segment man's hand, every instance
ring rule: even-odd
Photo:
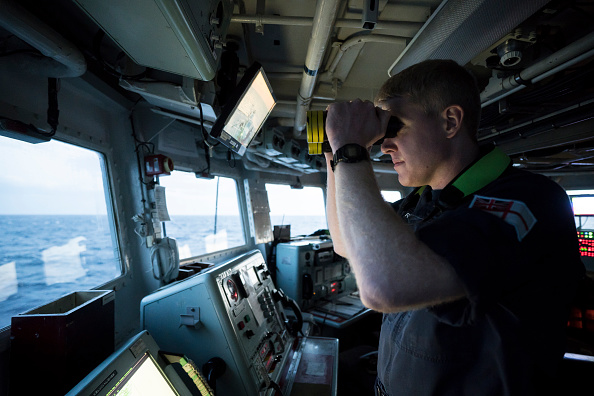
[[[385,135],[388,121],[390,117],[390,113],[374,106],[372,102],[356,99],[355,101],[330,104],[327,109],[328,113],[326,123],[326,133],[333,153],[339,148],[346,144],[353,143],[369,148],[377,141]]]

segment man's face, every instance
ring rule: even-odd
[[[381,147],[382,153],[390,155],[395,169],[398,174],[399,182],[404,186],[416,187],[428,184],[434,188],[441,188],[440,179],[443,174],[445,163],[449,153],[449,144],[445,131],[446,121],[440,117],[431,117],[427,116],[421,106],[411,103],[403,97],[397,97],[379,103],[379,107],[398,117],[403,122],[403,126],[394,138],[385,139]]]

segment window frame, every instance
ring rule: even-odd
[[[574,206],[574,198],[592,198],[594,201],[594,190],[590,189],[582,189],[580,190],[565,190],[568,196],[572,206],[572,211]],[[594,228],[591,224],[589,229],[587,224],[594,222],[594,213],[590,214],[574,214],[574,218],[576,227],[578,230],[582,230],[582,227],[586,226],[586,231]]]
[[[321,190],[322,196],[323,215],[325,219],[326,229],[329,229],[328,220],[326,209],[327,195],[327,189],[325,184],[305,184],[301,186],[304,188],[313,188]],[[292,189],[292,185],[288,183],[284,182],[280,182],[277,180],[265,180],[264,183],[266,187],[268,185],[285,186]],[[269,203],[269,207],[270,211],[269,213],[270,225],[272,231],[275,224],[272,220],[272,211],[270,208],[270,196],[268,190],[266,190]],[[291,238],[297,237],[293,235],[293,229],[291,229]],[[318,230],[311,230],[312,233]],[[300,188],[296,189],[300,191]]]
[[[239,186],[243,184],[244,179],[234,176],[222,174],[214,174],[213,172],[212,176],[231,180],[235,183],[235,187],[239,216],[240,222],[243,234],[244,244],[221,250],[210,252],[205,252],[185,258],[180,258],[180,265],[188,262],[200,260],[205,260],[223,257],[230,257],[234,254],[242,253],[247,251],[255,246],[253,242],[254,238],[250,231],[249,220],[246,212],[247,204],[247,200],[245,190]],[[167,222],[161,222],[161,230],[164,224],[167,236],[175,238],[175,235],[170,235],[167,226]],[[190,173],[194,173],[192,170],[178,169],[174,171]],[[169,203],[166,205],[169,207]]]
[[[382,196],[386,202],[391,203],[396,202],[400,200],[404,197],[404,195],[401,190],[393,189],[389,190],[385,189],[381,189],[380,192]],[[389,193],[399,193],[401,197],[394,201],[388,201],[384,196],[384,192]]]
[[[113,158],[106,147],[106,145],[96,144],[88,144],[88,142],[66,136],[54,137],[50,140],[85,150],[91,151],[97,155],[102,176],[102,181],[106,210],[107,222],[109,229],[114,257],[113,259],[119,264],[120,274],[109,280],[92,287],[90,290],[100,290],[105,289],[118,290],[124,285],[127,277],[130,273],[130,269],[123,259],[122,250],[122,246],[125,246],[118,224],[120,224],[116,202],[113,198],[115,193],[110,163],[113,163]],[[9,334],[10,324],[4,326],[0,326],[0,346],[4,335]],[[5,138],[17,140],[25,144],[34,144],[29,142],[11,137]],[[75,286],[69,293],[81,290]],[[57,298],[50,298],[43,305],[53,301]],[[34,309],[39,306],[32,306],[28,309]]]

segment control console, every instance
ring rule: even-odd
[[[253,251],[199,274],[161,289],[143,299],[141,303],[141,323],[144,329],[149,330],[162,349],[172,351],[182,351],[200,367],[214,357],[222,358],[228,366],[216,386],[218,394],[245,395],[273,394],[279,383],[283,365],[291,353],[291,348],[294,338],[289,332],[285,324],[286,317],[280,303],[276,302],[278,295],[260,251]]]
[[[347,260],[334,253],[332,241],[328,239],[312,238],[306,238],[285,243],[279,243],[276,247],[276,283],[288,296],[296,301],[302,309],[310,308],[320,301],[330,299],[344,292],[351,292],[356,290],[356,283]]]

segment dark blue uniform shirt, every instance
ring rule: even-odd
[[[473,194],[448,202],[440,201],[438,193],[426,187],[421,194],[413,194],[392,205],[413,228],[418,238],[453,266],[465,288],[467,298],[425,309],[384,315],[380,339],[378,363],[378,385],[390,396],[411,395],[417,396],[432,395],[541,395],[548,391],[564,352],[567,309],[578,281],[585,271],[578,250],[575,225],[569,199],[562,188],[546,177],[508,167],[501,176]]]

